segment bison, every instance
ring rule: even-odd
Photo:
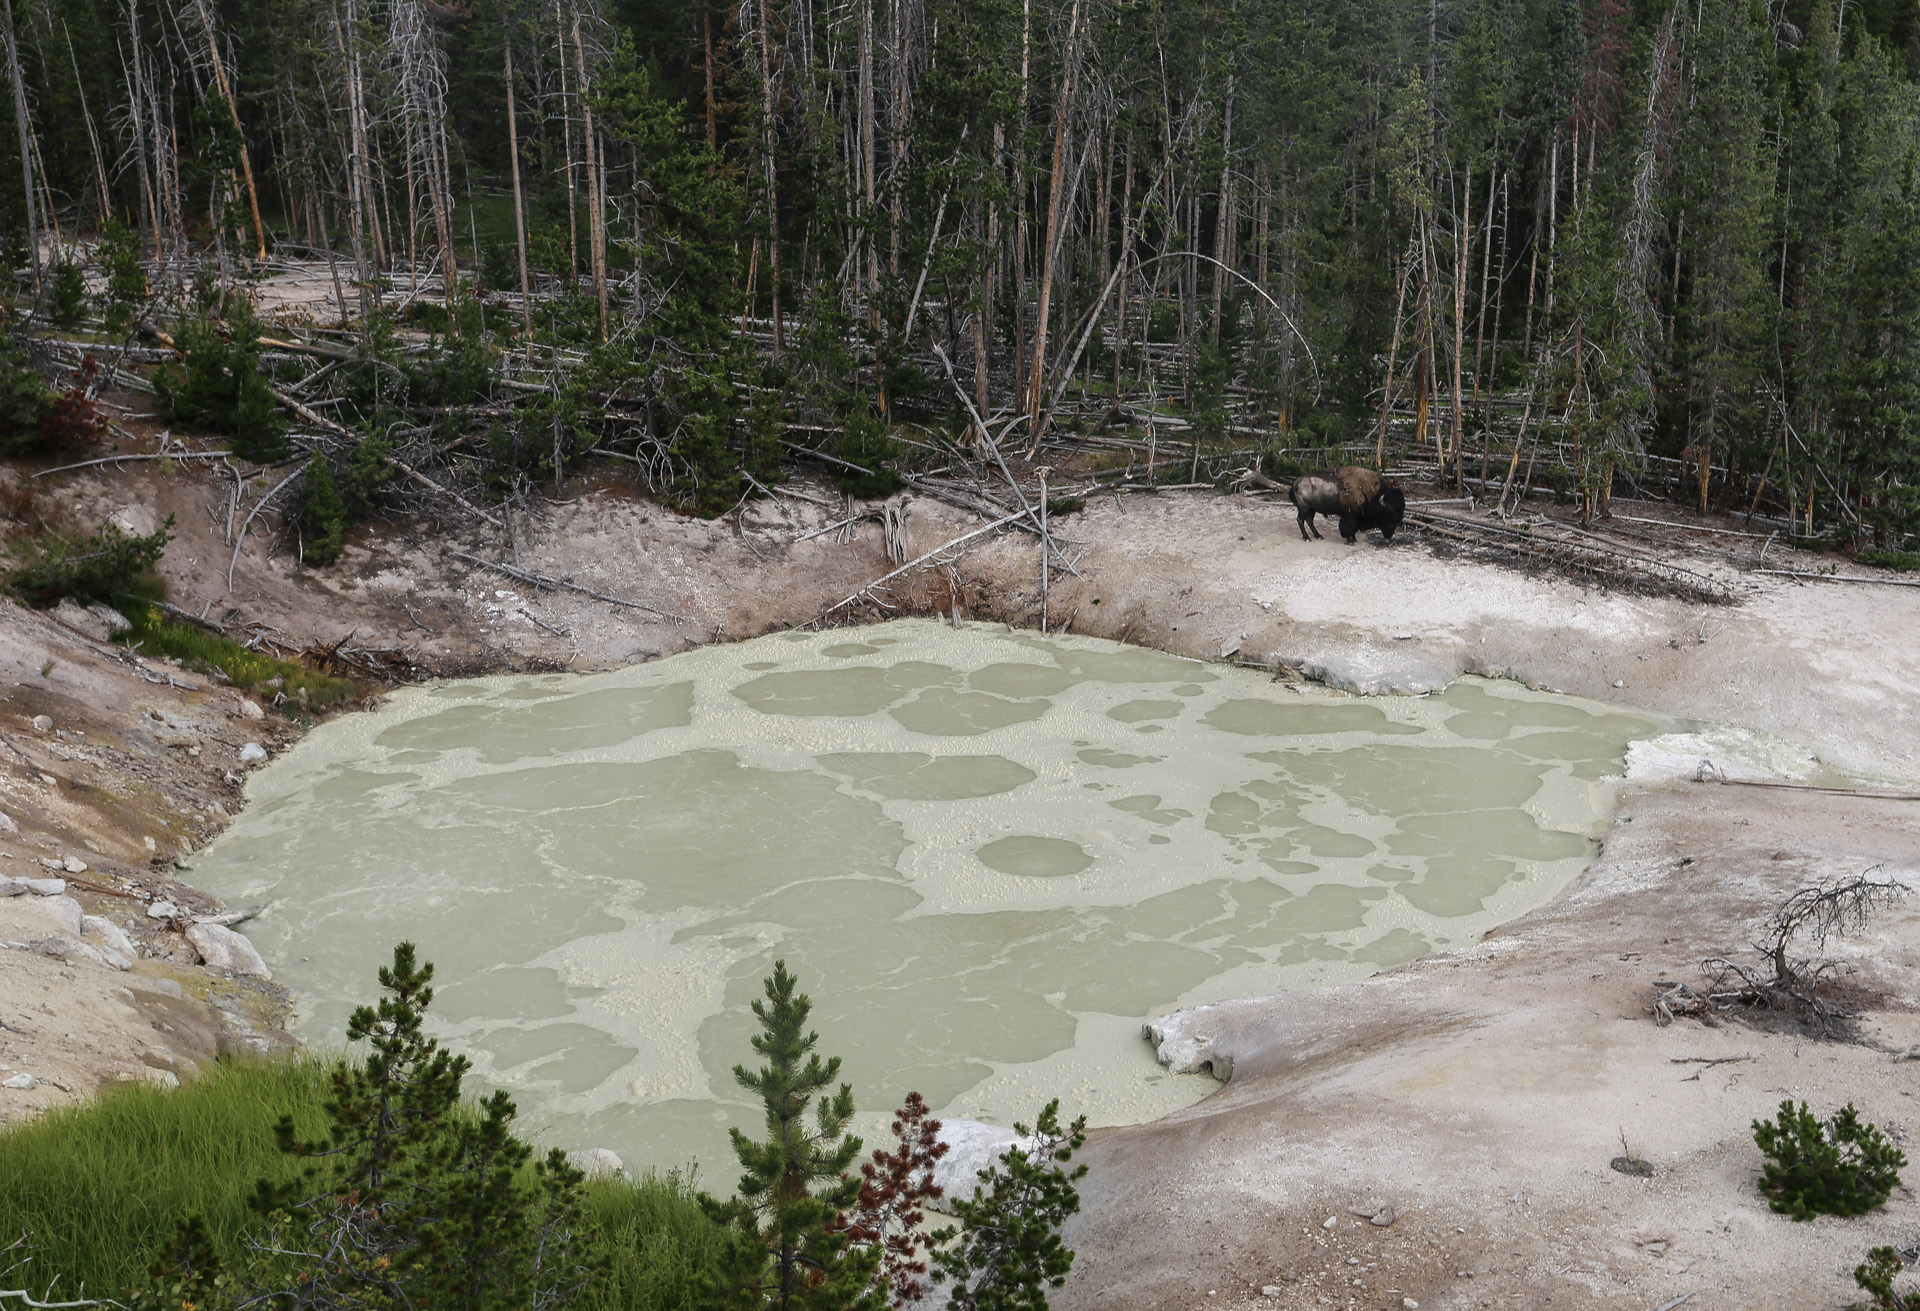
[[[1340,535],[1349,544],[1355,543],[1358,532],[1377,527],[1389,543],[1405,516],[1405,497],[1400,488],[1386,483],[1376,471],[1350,466],[1327,472],[1303,475],[1294,484],[1289,497],[1296,508],[1303,541],[1322,536],[1314,522],[1315,514],[1338,514]]]

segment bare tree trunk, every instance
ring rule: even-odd
[[[4,7],[6,52],[9,78],[12,88],[22,170],[28,240],[35,293],[35,309],[41,305],[45,292],[39,246],[40,232],[35,206],[32,137],[17,46],[15,23],[10,0],[0,0]]]
[[[704,49],[703,71],[705,82],[705,121],[707,145],[710,151],[717,150],[717,125],[713,60],[712,16],[710,12],[703,12],[703,27]]]
[[[597,301],[600,337],[603,342],[609,338],[609,315],[605,227],[605,203],[601,188],[602,177],[587,74],[577,3],[572,10],[573,44],[583,117],[584,142],[587,164],[590,254]]]
[[[111,201],[101,149],[94,122],[87,104],[84,89],[84,83],[80,73],[70,31],[64,17],[61,24],[66,38],[78,96],[88,140],[98,188],[101,219],[104,224],[111,212]]]
[[[784,326],[781,302],[781,272],[776,158],[775,153],[776,137],[771,0],[759,0],[759,36],[763,97],[762,154],[768,213],[768,245],[774,354],[779,355],[784,349]]]
[[[1080,0],[1074,0],[1065,50],[1056,115],[1052,168],[1035,324],[1035,338],[1029,383],[1031,392],[1027,414],[1035,451],[1042,435],[1041,426],[1051,293],[1062,234],[1061,216],[1063,191],[1069,153],[1069,113],[1074,91]]]
[[[1465,287],[1469,257],[1469,240],[1472,169],[1470,162],[1466,168],[1462,195],[1458,207],[1458,226],[1457,254],[1454,264],[1454,277],[1451,444],[1456,490],[1460,487],[1463,477],[1461,465],[1464,425],[1462,398],[1462,360],[1464,348]]]
[[[239,157],[245,182],[257,245],[258,258],[264,260],[267,254],[255,180],[235,99],[220,52],[213,20],[205,0],[195,0],[207,40],[214,74],[222,95],[226,99],[235,133],[240,136]]]
[[[1401,336],[1406,282],[1405,270],[1395,268],[1397,291],[1393,333],[1391,340],[1384,385],[1381,413],[1376,443],[1376,468],[1385,469],[1384,449],[1392,400],[1395,368]]]
[[[1229,69],[1223,108],[1223,154],[1214,237],[1214,257],[1224,264],[1231,264],[1230,241],[1235,225],[1232,180],[1232,148],[1235,89],[1235,74]],[[1228,276],[1225,269],[1216,266],[1212,271],[1213,290],[1211,335],[1216,344],[1220,338],[1220,322],[1223,309],[1225,284]]]
[[[530,279],[528,269],[525,212],[522,191],[521,162],[518,150],[515,81],[511,40],[504,42],[506,104],[508,123],[519,282],[522,301],[523,328],[530,357],[532,346]]]
[[[863,203],[858,239],[865,247],[865,291],[870,329],[877,333],[880,327],[878,253],[874,230],[876,210],[875,177],[876,166],[874,65],[872,0],[862,0],[858,31],[858,126],[859,166]]]
[[[559,71],[568,210],[569,287],[573,287],[579,272],[577,201],[573,143],[571,97],[568,72],[569,59],[566,46],[565,15],[558,0],[555,4],[556,30],[559,49]]]

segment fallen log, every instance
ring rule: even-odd
[[[643,603],[598,592],[567,581],[453,550],[451,554],[476,565],[534,585],[551,589],[562,589],[577,592],[603,602],[643,610],[682,625],[688,622],[685,618]]]

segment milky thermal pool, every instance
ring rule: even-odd
[[[511,1089],[528,1126],[549,1142],[614,1148],[635,1168],[698,1166],[723,1191],[734,1175],[725,1128],[758,1125],[730,1070],[752,1060],[748,1006],[777,957],[799,973],[825,1052],[841,1055],[863,1112],[883,1113],[916,1088],[939,1111],[1009,1124],[1054,1095],[1096,1124],[1141,1121],[1197,1099],[1216,1084],[1163,1071],[1140,1034],[1142,1019],[1202,1001],[1355,978],[1473,938],[1549,898],[1588,862],[1630,742],[1661,730],[1652,720],[1503,683],[1468,680],[1432,697],[1360,699],[1094,639],[908,619],[869,629],[779,634],[605,674],[500,677],[399,690],[379,710],[331,721],[251,779],[249,808],[194,864],[193,879],[234,905],[270,904],[246,929],[297,1000],[305,1037],[335,1045],[395,942],[410,938],[437,967],[436,1034],[473,1059],[479,1083]]]

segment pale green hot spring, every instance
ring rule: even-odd
[[[241,819],[194,863],[194,878],[232,904],[271,903],[246,929],[300,1005],[300,1032],[321,1045],[341,1042],[349,1009],[376,996],[375,970],[405,938],[436,964],[435,1034],[473,1059],[480,1083],[510,1089],[539,1137],[569,1146],[610,1146],[637,1169],[700,1166],[706,1179],[732,1180],[727,1126],[758,1127],[730,1071],[752,1061],[749,1005],[777,957],[799,973],[825,1053],[840,1055],[863,1112],[883,1114],[916,1089],[940,1112],[1010,1124],[1053,1096],[1097,1125],[1141,1121],[1196,1100],[1215,1084],[1162,1071],[1141,1035],[1142,1019],[1199,1002],[1359,977],[1475,937],[1548,899],[1587,864],[1630,742],[1661,730],[1651,720],[1502,683],[1465,680],[1439,696],[1359,700],[1100,640],[904,619],[867,630],[775,635],[599,675],[509,676],[401,690],[379,710],[326,723],[252,779]]]

